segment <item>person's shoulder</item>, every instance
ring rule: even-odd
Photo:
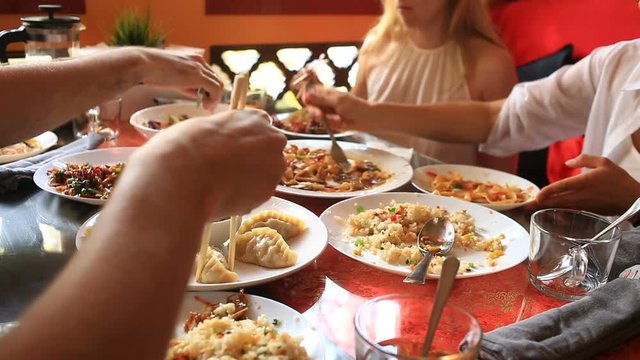
[[[491,100],[505,97],[517,81],[513,59],[507,49],[499,45],[484,39],[473,37],[464,40],[461,45],[465,65],[466,77],[468,81],[469,88],[474,99],[485,100]]]
[[[482,38],[476,37],[469,37],[461,43],[467,66],[467,70],[477,72],[478,74],[487,73],[505,72],[512,73],[514,70],[514,64],[512,56],[506,48]]]
[[[597,60],[602,60],[606,62],[616,62],[637,59],[640,54],[640,39],[636,39],[632,40],[622,41],[613,44],[599,47],[593,50],[588,57],[594,58]]]

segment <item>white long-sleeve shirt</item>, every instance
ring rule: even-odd
[[[502,156],[513,154],[522,151],[543,148],[556,141],[584,134],[585,138],[583,150],[584,154],[604,156],[624,167],[635,178],[640,180],[640,168],[619,163],[627,156],[629,151],[636,151],[628,140],[633,133],[640,128],[640,40],[632,40],[597,49],[593,53],[574,65],[565,66],[549,77],[536,81],[517,84],[507,99],[485,144],[481,145],[480,150],[493,155]]]

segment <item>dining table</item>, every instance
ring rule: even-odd
[[[41,190],[33,182],[23,182],[17,190],[0,195],[0,324],[8,324],[18,320],[21,314],[48,285],[76,252],[75,237],[79,228],[86,220],[99,211],[100,207],[69,200]],[[349,359],[355,357],[355,333],[353,321],[355,312],[364,301],[383,295],[395,293],[408,293],[428,297],[434,296],[438,280],[429,279],[424,285],[405,284],[402,276],[383,271],[354,260],[328,245],[317,259],[299,271],[275,281],[244,289],[247,293],[263,296],[285,304],[299,312],[326,340],[325,359]],[[530,284],[526,261],[508,269],[484,276],[457,279],[451,292],[449,302],[464,308],[476,317],[484,333],[520,321],[567,303],[543,294]],[[148,140],[128,124],[122,123],[118,139],[100,147],[141,146]],[[276,193],[275,195],[303,206],[318,215],[339,200],[303,197]],[[598,359],[636,359],[640,351],[640,338],[636,338],[606,353],[598,355]],[[521,208],[503,212],[528,230],[530,216]],[[414,168],[440,162],[424,155],[413,153],[410,163]],[[64,141],[72,140],[72,135],[61,130],[58,136]],[[399,191],[418,192],[411,184],[406,184]]]

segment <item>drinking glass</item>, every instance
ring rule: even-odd
[[[356,336],[356,359],[361,360],[380,360],[385,359],[404,360],[427,359],[477,359],[482,333],[477,320],[469,313],[461,308],[450,304],[446,305],[440,319],[433,343],[427,357],[421,357],[422,349],[433,305],[433,299],[421,296],[408,294],[393,294],[379,297],[368,301],[361,305],[357,311],[354,319]]]
[[[559,267],[570,258],[570,249],[589,243],[591,238],[610,224],[608,220],[598,215],[584,211],[564,209],[545,209],[534,213],[531,219],[530,230],[531,239],[530,244],[528,267],[529,276],[532,283],[537,289],[546,294],[567,301],[577,300],[587,295],[591,291],[605,284],[608,278],[609,274],[621,236],[621,229],[616,227],[597,241],[586,246],[587,264],[586,275],[583,281],[576,286],[567,280],[572,276],[572,271],[551,280],[541,281],[538,276],[548,274]]]
[[[97,109],[97,116],[90,116],[90,127],[92,131],[101,135],[105,138],[105,141],[112,141],[116,139],[119,133],[122,109],[122,99],[119,97],[114,99],[104,102],[90,110],[95,112]]]
[[[120,128],[120,123],[122,119],[122,99],[118,97],[104,102],[90,109],[86,112],[73,120],[73,129],[76,139],[85,136],[90,132],[96,133],[102,135],[106,141],[114,141],[118,136]]]

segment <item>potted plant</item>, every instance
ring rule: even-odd
[[[164,32],[154,29],[151,20],[151,15],[149,10],[142,14],[133,9],[128,9],[121,12],[116,18],[114,22],[114,28],[108,39],[107,43],[111,46],[142,46],[164,48],[165,35]]]

